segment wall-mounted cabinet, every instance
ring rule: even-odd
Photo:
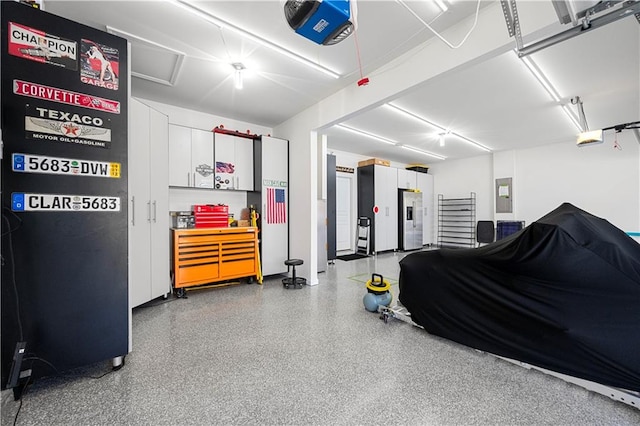
[[[170,160],[169,175],[169,186],[203,188],[214,188],[214,138],[212,132],[175,125],[169,125],[169,156]]]
[[[397,169],[397,189],[418,189],[417,182],[417,177],[418,173],[416,171],[403,169]]]
[[[130,306],[134,307],[171,292],[169,269],[169,194],[166,170],[168,166],[168,117],[136,100],[131,98],[130,107],[130,130],[129,159],[130,163],[129,190],[130,213],[129,218],[129,280]]]
[[[253,145],[253,139],[221,133],[215,133],[215,189],[229,189],[249,191],[253,191],[253,172],[254,168],[253,161],[254,150]]]

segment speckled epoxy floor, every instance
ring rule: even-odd
[[[107,362],[74,371],[75,377],[42,378],[29,388],[16,424],[23,425],[207,425],[216,424],[305,425],[309,424],[492,425],[640,425],[639,410],[535,371],[528,370],[437,337],[397,320],[386,324],[363,308],[364,283],[372,271],[396,281],[402,254],[389,254],[348,262],[338,260],[320,275],[320,285],[294,290],[284,290],[278,278],[266,280],[263,286],[243,284],[231,287],[190,291],[187,299],[174,300],[155,306],[136,309],[133,315],[133,352],[126,357],[126,367],[97,380],[76,375],[98,375],[109,370]],[[18,407],[9,390],[2,393],[2,425],[12,423]]]

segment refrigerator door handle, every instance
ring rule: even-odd
[[[415,215],[417,211],[416,208],[416,203],[414,200],[412,203],[413,214]],[[413,228],[416,228],[416,221],[414,217],[412,215],[412,220]]]

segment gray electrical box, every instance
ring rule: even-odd
[[[496,202],[496,213],[513,213],[513,197],[512,178],[501,178],[496,180],[495,188]]]

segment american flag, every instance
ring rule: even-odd
[[[268,224],[286,223],[286,212],[285,189],[267,188],[267,203],[266,220]]]

